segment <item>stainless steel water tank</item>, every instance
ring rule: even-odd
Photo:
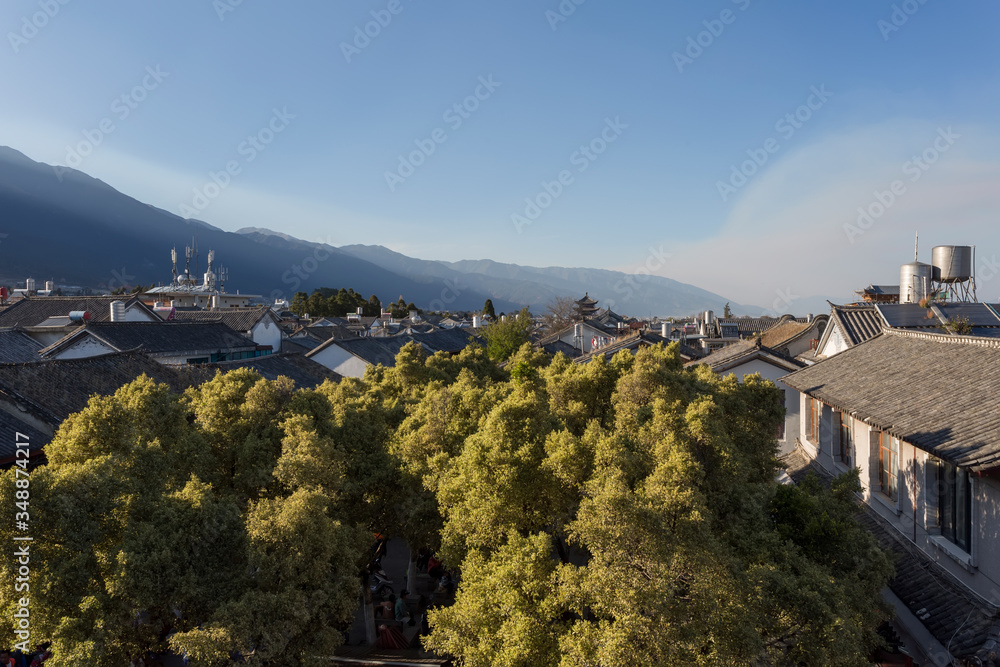
[[[935,281],[945,283],[967,282],[972,276],[972,246],[938,246],[933,248],[932,253],[933,277]]]
[[[928,296],[930,291],[934,273],[934,267],[921,262],[913,262],[900,266],[900,303],[917,303]]]

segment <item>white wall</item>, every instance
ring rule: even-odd
[[[610,342],[614,337],[614,335],[610,335],[596,329],[589,325],[583,324],[583,334],[582,345],[584,353],[589,353],[594,349],[591,343],[594,337],[600,338],[601,336],[608,338]],[[575,338],[574,333],[574,328],[572,326],[558,339],[580,350],[580,341]]]
[[[159,321],[159,318],[152,316],[152,317],[138,306],[133,304],[132,306],[126,309],[125,317],[125,321],[130,322],[151,322]]]
[[[281,348],[282,332],[280,328],[269,315],[265,315],[252,330],[252,339],[259,345],[271,345],[274,353],[279,353]]]
[[[54,359],[78,359],[104,355],[113,353],[117,351],[88,334],[83,336],[67,348],[51,356]]]
[[[348,352],[334,343],[309,358],[345,377],[351,377],[360,378],[364,376],[365,371],[369,364],[358,357]]]
[[[1000,595],[1000,483],[994,479],[973,477],[972,542],[969,554],[964,552],[941,535],[937,514],[937,492],[929,466],[932,455],[902,440],[899,446],[898,497],[895,503],[881,491],[878,466],[878,430],[863,421],[851,418],[854,436],[854,449],[851,453],[851,466],[858,468],[863,500],[899,533],[901,537],[918,547],[941,567],[971,591],[988,600],[996,601]],[[824,406],[820,432],[820,443],[813,462],[831,474],[841,474],[849,469],[836,458],[840,436],[832,408]],[[800,409],[802,413],[800,441],[807,443],[805,414],[807,397],[802,395]],[[811,454],[811,445],[807,444],[802,448]]]
[[[828,338],[821,348],[817,352],[817,357],[826,358],[833,356],[848,349],[847,343],[841,331],[840,327],[831,321],[829,326],[833,327]]]

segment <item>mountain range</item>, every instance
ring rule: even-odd
[[[697,287],[663,277],[627,274],[603,269],[554,267],[538,268],[481,260],[449,262],[414,259],[378,245],[332,246],[305,241],[273,230],[249,227],[230,233],[199,220],[186,219],[136,200],[79,171],[39,163],[10,148],[0,147],[0,280],[9,285],[31,276],[40,284],[49,279],[62,286],[77,286],[98,290],[138,284],[165,284],[172,278],[170,248],[177,248],[183,264],[185,246],[192,245],[195,236],[200,250],[196,269],[204,271],[208,249],[214,249],[218,266],[228,268],[227,290],[262,295],[267,301],[322,287],[350,287],[365,295],[375,294],[386,304],[400,297],[432,310],[478,310],[489,297],[499,313],[527,306],[539,314],[558,296],[579,298],[585,293],[626,316],[687,315],[706,310],[722,311],[728,299]],[[761,309],[730,302],[734,312],[759,313]]]

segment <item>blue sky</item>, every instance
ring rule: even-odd
[[[841,0],[774,3],[751,0],[699,2],[511,0],[491,3],[414,0],[276,3],[199,0],[173,4],[114,0],[8,0],[0,11],[0,141],[40,161],[78,167],[134,197],[176,213],[188,213],[227,230],[256,225],[331,244],[381,244],[421,259],[491,259],[527,264],[646,270],[708,288],[735,300],[765,306],[815,295],[844,299],[869,282],[896,283],[899,264],[912,259],[913,233],[920,230],[924,260],[935,243],[978,244],[982,297],[1000,295],[1000,269],[987,266],[1000,252],[1000,72],[995,32],[1000,10],[995,2]]]

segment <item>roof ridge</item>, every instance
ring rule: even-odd
[[[1000,339],[975,336],[957,335],[942,333],[918,331],[889,327],[887,326],[883,328],[883,333],[895,336],[928,340],[936,342],[978,346],[983,347],[1000,349]]]

